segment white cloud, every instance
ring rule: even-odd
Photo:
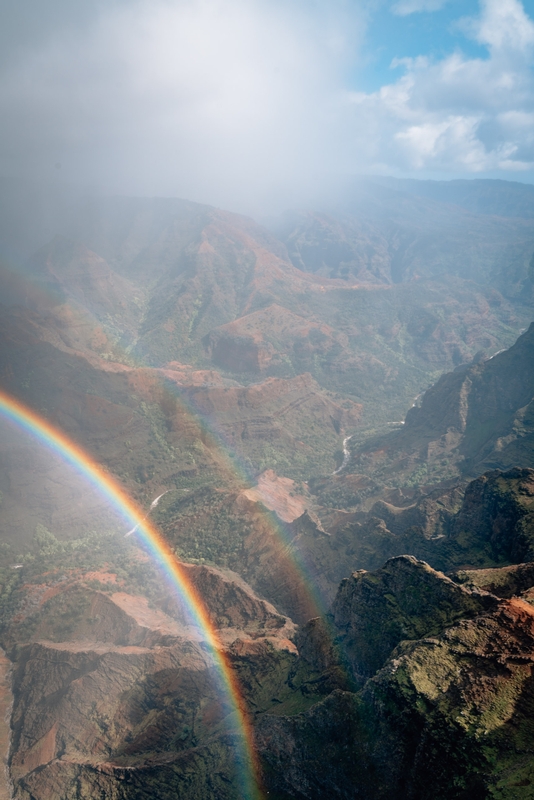
[[[402,70],[401,78],[371,93],[349,91],[372,2],[368,0],[111,0],[92,0],[92,19],[60,28],[61,13],[39,40],[35,29],[25,46],[2,51],[0,79],[0,174],[52,175],[55,163],[61,161],[63,179],[103,185],[127,193],[170,194],[252,211],[268,204],[285,207],[323,192],[329,181],[356,172],[445,175],[534,172],[534,25],[518,0],[482,0],[478,17],[462,21],[463,31],[486,49],[485,57],[468,58],[459,50],[438,61],[423,53],[417,58],[403,58],[402,48],[394,65]],[[398,0],[407,8],[422,10],[423,0]],[[67,0],[56,0],[64,10]]]
[[[485,173],[497,171],[521,172],[534,169],[534,79],[532,69],[534,50],[534,26],[518,0],[483,0],[479,17],[463,22],[464,29],[479,43],[487,47],[487,58],[468,58],[458,51],[436,62],[426,58],[397,60],[392,66],[403,66],[404,74],[398,81],[371,94],[348,95],[354,110],[357,147],[367,160],[368,172],[379,167],[386,171],[429,171],[445,173]],[[367,130],[373,130],[373,142],[367,145],[362,134]]]
[[[522,5],[518,0],[482,0],[482,14],[479,20],[473,20],[472,29],[477,42],[488,45],[493,53],[497,54],[510,51],[512,55],[530,53],[534,42],[534,24],[526,14]]]
[[[0,134],[1,172],[47,173],[60,160],[65,178],[116,187],[125,192],[176,194],[196,199],[240,205],[263,194],[286,192],[291,184],[313,183],[328,167],[326,161],[341,73],[357,49],[364,31],[364,16],[345,0],[247,0],[140,0],[131,3],[103,4],[101,14],[81,32],[59,32],[32,49],[18,53],[0,78],[0,113],[4,122]]]

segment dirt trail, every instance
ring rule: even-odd
[[[10,719],[12,702],[11,683],[11,663],[8,659],[3,650],[0,649],[0,752],[1,756],[0,775],[0,800],[9,800],[12,796],[11,787],[7,771],[7,762],[9,754],[10,740]]]

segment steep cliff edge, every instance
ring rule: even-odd
[[[504,600],[477,588],[462,587],[412,557],[390,560],[384,568],[373,573],[356,573],[341,585],[327,626],[321,632],[313,621],[298,636],[300,659],[292,675],[299,675],[299,663],[306,661],[308,670],[315,670],[314,680],[296,687],[294,691],[324,693],[310,709],[295,715],[264,715],[257,727],[257,742],[265,762],[269,790],[284,796],[318,800],[327,796],[354,798],[356,791],[370,800],[429,800],[438,796],[446,800],[530,798],[534,782],[532,708],[534,701],[533,665],[534,610],[524,595]],[[337,635],[333,649],[327,642]]]
[[[441,437],[453,432],[459,435],[458,456],[463,460],[462,471],[472,474],[490,466],[503,468],[518,463],[524,466],[532,466],[534,427],[533,411],[530,407],[534,397],[534,322],[512,347],[488,360],[459,370],[442,378],[424,396],[420,408],[413,409],[407,414],[405,427],[400,434],[400,438],[418,437],[429,440],[429,453],[431,440],[437,444]]]
[[[367,192],[372,219],[337,218],[315,213],[294,220],[283,243],[249,219],[205,206],[165,199],[100,201],[44,238],[25,275],[0,273],[2,309],[0,324],[1,384],[86,448],[147,511],[156,495],[163,499],[150,513],[187,570],[205,605],[252,720],[269,795],[279,800],[333,797],[526,800],[532,795],[534,480],[533,327],[508,351],[465,365],[480,349],[488,354],[510,344],[530,317],[534,223],[476,218],[434,203],[402,201],[386,224],[375,219],[400,201],[389,189]],[[13,662],[13,695],[10,770],[16,800],[234,799],[241,794],[235,725],[205,644],[157,574],[148,576],[147,558],[127,552],[134,538],[113,537],[97,507],[48,454],[13,439],[1,441],[0,489],[4,492],[0,538],[0,611],[10,616],[1,638]],[[362,447],[361,425],[398,430]],[[399,423],[413,397],[445,370],[464,364],[436,383]],[[339,473],[342,442],[351,432],[354,455]],[[235,474],[240,457],[253,480]]]
[[[56,581],[33,589],[34,603],[27,604],[28,592],[20,592],[21,604],[13,609],[12,622],[5,626],[2,639],[14,664],[13,679],[12,741],[9,768],[16,800],[74,796],[84,798],[172,797],[183,790],[195,798],[211,797],[234,798],[239,794],[239,773],[235,757],[236,724],[224,695],[215,663],[197,628],[191,624],[178,601],[167,595],[164,611],[143,597],[124,592],[111,577],[97,591],[94,575],[63,575]],[[296,656],[293,623],[255,595],[238,576],[191,564],[186,567],[193,585],[203,598],[246,700],[257,713],[270,707],[283,689],[283,678]]]
[[[382,486],[391,485],[393,475],[397,487],[411,487],[435,484],[441,480],[462,476],[472,477],[490,468],[506,469],[516,465],[534,467],[534,323],[524,332],[513,346],[488,359],[460,367],[444,375],[424,393],[419,406],[415,405],[407,413],[405,423],[393,432],[370,441],[362,447],[355,447],[349,471],[366,475]]]
[[[355,569],[378,569],[388,558],[409,554],[426,561],[433,567],[446,572],[463,568],[497,567],[534,560],[534,470],[515,468],[505,472],[491,471],[468,483],[462,481],[441,485],[421,496],[410,499],[391,497],[392,502],[377,501],[368,512],[340,512],[323,514],[324,530],[308,516],[294,520],[288,527],[291,552],[296,550],[300,563],[306,563],[307,572],[328,607],[335,597],[340,582]],[[271,598],[268,573],[263,576],[262,593]],[[275,563],[283,563],[282,558],[273,556]],[[294,618],[300,622],[305,621],[300,615]]]

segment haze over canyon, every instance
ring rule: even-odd
[[[87,194],[67,185],[0,179],[0,474],[1,746],[6,769],[0,796],[16,800],[177,798],[388,798],[530,798],[534,784],[533,678],[534,624],[534,186],[499,180],[420,181],[367,176],[314,207],[298,208],[260,220],[183,199]]]

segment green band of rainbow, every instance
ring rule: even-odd
[[[244,767],[241,772],[243,797],[247,800],[258,800],[261,796],[259,785],[259,769],[253,741],[252,729],[236,677],[214,626],[200,597],[169,546],[162,536],[144,515],[142,511],[113,478],[94,462],[84,450],[37,413],[0,389],[0,413],[34,436],[70,464],[98,490],[132,527],[136,526],[136,533],[144,542],[154,559],[178,592],[193,622],[199,629],[209,648],[226,694],[238,721],[238,736],[240,743],[240,759]]]

